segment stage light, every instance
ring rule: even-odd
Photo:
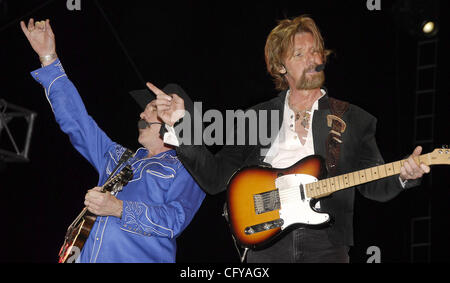
[[[432,21],[429,22],[425,22],[422,29],[424,33],[428,34],[432,32],[433,32],[435,27],[434,22],[430,22]]]
[[[436,23],[433,21],[424,21],[421,26],[421,29],[424,34],[425,35],[430,37],[436,35],[438,31],[438,28],[437,23]]]
[[[393,5],[392,9],[398,29],[416,38],[431,38],[437,35],[439,31],[440,5],[440,0],[417,0],[413,1],[409,0],[396,0]]]

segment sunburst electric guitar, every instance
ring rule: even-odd
[[[340,190],[395,175],[400,173],[400,169],[406,160],[402,160],[366,169],[325,179],[326,171],[323,158],[316,155],[304,158],[289,168],[283,169],[277,169],[261,167],[250,167],[241,169],[234,174],[228,183],[227,204],[225,213],[235,240],[243,247],[253,249],[263,248],[274,242],[287,231],[303,226],[314,226],[325,225],[330,222],[330,215],[312,208],[319,199]],[[449,148],[437,149],[430,153],[418,156],[415,161],[429,165],[450,164],[450,152]]]
[[[86,207],[85,207],[68,228],[63,245],[60,250],[59,255],[59,263],[71,263],[75,261],[83,247],[88,237],[97,217],[97,216],[89,212]],[[121,190],[133,176],[133,172],[129,164],[127,165],[116,175],[107,181],[102,187],[102,192],[108,192],[115,193]]]

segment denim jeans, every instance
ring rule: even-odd
[[[247,260],[248,263],[349,263],[348,246],[333,246],[329,240],[325,230],[318,230],[301,228],[293,231],[286,235],[271,246],[265,249],[257,251],[252,250],[248,251]]]

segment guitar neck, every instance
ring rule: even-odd
[[[321,198],[337,191],[345,189],[362,184],[381,179],[395,175],[400,174],[400,169],[407,160],[407,159],[402,160],[365,169],[321,180],[317,182],[306,184],[306,193],[309,198]],[[427,165],[432,165],[430,154],[424,154],[415,158],[416,163],[423,163]]]

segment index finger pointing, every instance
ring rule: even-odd
[[[166,99],[170,101],[172,98],[168,95],[166,94],[161,90],[151,83],[149,82],[147,82],[146,86],[152,91],[156,94],[157,98],[161,98]]]

